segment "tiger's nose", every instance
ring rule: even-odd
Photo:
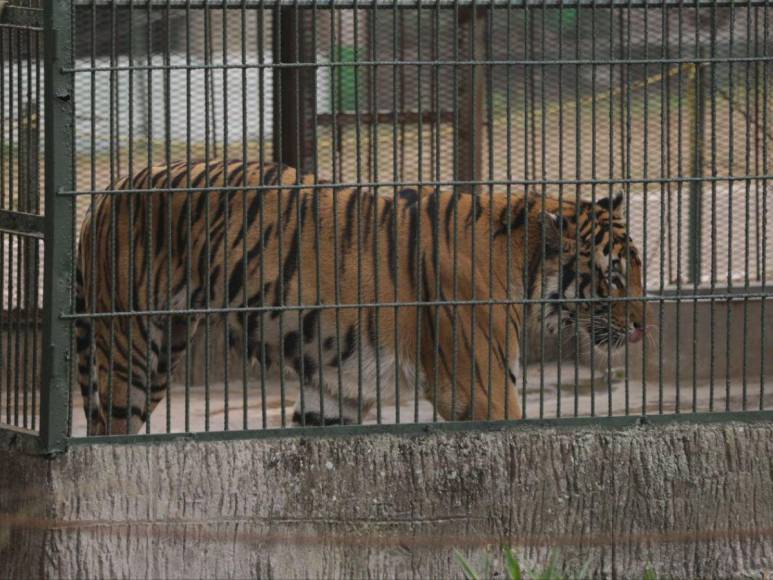
[[[635,322],[633,323],[634,329],[629,332],[628,337],[629,342],[636,343],[642,340],[646,333],[646,329],[639,323]]]

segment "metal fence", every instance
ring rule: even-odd
[[[40,431],[45,448],[60,449],[68,437],[104,434],[263,430],[310,425],[690,414],[770,410],[773,254],[768,231],[773,100],[773,11],[764,0],[721,2],[661,0],[462,1],[96,0],[52,1],[43,9],[31,1],[3,5],[0,21],[0,282],[2,286],[0,423]]]

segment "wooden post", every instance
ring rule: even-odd
[[[456,142],[458,146],[455,171],[455,181],[479,181],[482,177],[482,154],[486,65],[471,64],[462,66],[458,89],[458,104],[459,110]],[[459,9],[459,19],[458,23],[460,48],[459,57],[462,61],[485,60],[487,55],[486,9],[466,6]],[[458,187],[458,191],[466,193],[478,193],[480,189],[479,185],[469,185],[465,184]]]
[[[312,29],[309,10],[294,6],[276,8],[273,24],[274,48],[275,63],[311,63],[306,67],[278,67],[274,69],[274,125],[273,138],[274,160],[297,168],[301,173],[311,173],[314,169],[313,165],[316,137],[313,133],[313,117],[315,113],[316,95],[315,57],[310,36]]]

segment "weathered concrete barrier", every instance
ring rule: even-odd
[[[311,429],[289,436],[224,441],[148,439],[144,444],[73,444],[66,454],[51,458],[36,456],[25,438],[2,432],[0,449],[0,577],[271,577],[461,577],[454,550],[464,553],[478,566],[500,544],[511,544],[530,564],[544,563],[553,550],[565,570],[577,572],[586,563],[591,574],[641,577],[647,563],[663,577],[727,577],[773,569],[773,425],[751,414],[744,423],[700,423],[685,420],[668,424],[593,425],[581,420],[554,426],[493,426],[466,432],[453,424],[428,431],[418,428],[399,435],[354,430],[346,436],[313,436]]]

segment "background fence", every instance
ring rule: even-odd
[[[527,350],[526,416],[605,414],[768,408],[770,308],[766,306],[773,263],[768,227],[773,99],[771,9],[766,1],[720,2],[413,2],[295,3],[255,2],[56,2],[50,12],[52,33],[43,41],[42,13],[32,0],[27,5],[5,5],[0,32],[0,111],[2,283],[2,422],[35,429],[38,421],[44,286],[42,278],[42,214],[50,219],[49,235],[69,229],[51,252],[48,263],[71,264],[76,234],[96,192],[147,166],[194,158],[281,160],[334,183],[385,183],[378,191],[392,196],[392,183],[443,183],[466,192],[483,192],[490,185],[570,197],[601,198],[615,189],[626,192],[629,231],[642,253],[646,291],[657,298],[659,334],[642,352],[626,349],[625,360],[598,361],[570,341],[560,347],[536,336]],[[186,377],[195,384],[208,383],[206,405],[194,387],[173,386],[166,414],[152,430],[225,428],[232,413],[247,427],[276,425],[285,393],[258,398],[254,385],[265,378],[259,371],[224,384],[218,364],[206,369],[196,363]],[[57,314],[72,311],[65,287],[50,289],[49,332],[67,333]],[[44,90],[66,132],[50,127],[51,147],[43,156]],[[195,352],[217,357],[222,334],[214,330],[208,344],[194,343]],[[64,421],[76,435],[85,428],[76,392],[76,410]],[[71,360],[52,363],[51,372],[70,385]],[[53,187],[77,194],[39,196],[46,169]],[[55,406],[73,404],[60,393]],[[51,68],[42,69],[44,47]],[[61,211],[45,211],[55,199]]]

